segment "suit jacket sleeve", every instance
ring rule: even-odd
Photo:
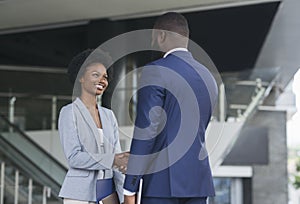
[[[112,168],[114,158],[114,154],[108,153],[103,154],[101,153],[90,153],[86,151],[83,151],[82,145],[79,138],[77,131],[76,123],[74,117],[73,108],[69,106],[63,108],[60,113],[59,120],[59,133],[64,152],[69,166],[70,168],[90,170],[103,170]]]
[[[146,70],[142,72],[141,81],[142,87],[139,88],[138,92],[137,115],[136,117],[134,134],[131,145],[130,153],[134,155],[148,155],[153,153],[153,149],[155,142],[157,138],[159,126],[161,125],[162,113],[162,109],[164,102],[165,95],[165,91],[163,87],[156,85],[159,80],[162,80],[161,76],[158,70],[154,70],[157,68],[152,66]],[[138,190],[140,180],[147,171],[148,167],[147,166],[151,165],[151,161],[143,161],[142,164],[139,161],[138,163],[130,156],[128,166],[128,173],[125,178],[124,188],[131,192],[137,192]],[[137,174],[130,174],[130,169],[134,169],[139,168],[142,170]],[[145,165],[142,167],[137,167],[137,165]],[[157,109],[157,107],[161,107]]]
[[[122,203],[124,202],[123,189],[124,180],[125,176],[117,169],[113,169],[113,172],[114,176],[113,176],[116,188],[116,190],[118,194],[120,201],[120,203]],[[114,134],[115,142],[114,146],[115,148],[114,153],[120,153],[122,152],[120,144],[119,135],[118,124],[116,119],[112,111],[111,110],[112,119]]]

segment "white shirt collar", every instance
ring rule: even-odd
[[[187,48],[183,48],[179,47],[181,48],[175,48],[170,50],[164,54],[163,58],[165,58],[170,54],[173,52],[178,51],[188,51]]]

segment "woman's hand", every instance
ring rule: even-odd
[[[130,154],[128,152],[124,152],[124,153],[115,154],[113,165],[114,167],[118,168],[119,171],[125,174],[127,169],[127,165],[129,157]]]

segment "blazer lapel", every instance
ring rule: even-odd
[[[83,118],[92,131],[97,144],[97,148],[99,152],[101,152],[100,145],[100,138],[99,133],[97,129],[97,127],[90,113],[86,107],[83,103],[78,97],[74,102]]]

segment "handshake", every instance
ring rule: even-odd
[[[127,169],[127,165],[130,153],[128,152],[125,152],[121,153],[115,154],[113,165],[113,167],[117,168],[118,170],[124,174],[125,174]]]

